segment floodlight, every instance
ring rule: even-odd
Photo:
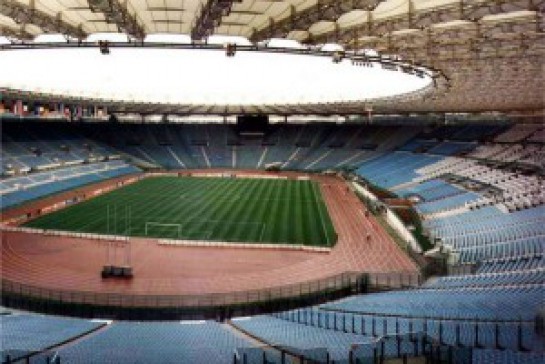
[[[333,63],[339,63],[343,60],[345,56],[345,52],[343,51],[335,51],[333,54],[333,59],[332,57]]]
[[[228,43],[224,45],[224,47],[226,52],[226,56],[228,57],[232,57],[235,55],[236,51],[236,44],[232,43]]]
[[[100,51],[101,54],[106,55],[110,54],[109,43],[108,41],[104,41],[102,40],[98,42]]]

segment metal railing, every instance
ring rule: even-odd
[[[49,288],[15,282],[7,279],[2,279],[2,305],[46,313],[56,313],[71,316],[145,320],[191,318],[210,318],[222,320],[235,316],[275,312],[318,304],[355,294],[364,293],[375,290],[414,287],[420,285],[420,276],[415,273],[373,273],[347,272],[321,279],[263,289],[232,292],[194,295],[146,295],[94,292]],[[283,281],[280,275],[277,280]]]
[[[426,363],[433,364],[443,364],[468,363],[472,362],[473,348],[469,347],[460,347],[441,344],[432,338],[421,332],[399,335],[387,335],[368,342],[355,343],[345,347],[338,347],[334,354],[331,348],[319,347],[302,349],[283,345],[265,345],[258,347],[241,347],[234,350],[232,364],[265,364],[272,363],[285,364],[289,363],[312,364],[381,364],[390,362],[395,363],[408,363],[411,358],[424,358]]]

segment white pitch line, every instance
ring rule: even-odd
[[[264,231],[265,231],[266,223],[262,223],[262,227],[260,235],[260,237],[259,241],[262,242]]]
[[[320,202],[317,197],[315,185],[312,185],[312,187],[313,193],[317,203],[318,203],[318,211],[322,225],[323,231],[326,238],[327,245],[329,246],[330,242],[329,241],[329,237],[326,230],[325,225],[325,224],[322,213],[321,214]]]

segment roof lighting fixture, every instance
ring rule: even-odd
[[[109,43],[108,41],[100,40],[98,43],[100,51],[100,52],[102,55],[106,55],[110,54]]]

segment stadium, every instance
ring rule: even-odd
[[[288,363],[361,364],[538,364],[545,360],[545,71],[544,0],[533,0],[0,0],[1,262],[0,351],[2,363],[108,363],[283,364]]]

